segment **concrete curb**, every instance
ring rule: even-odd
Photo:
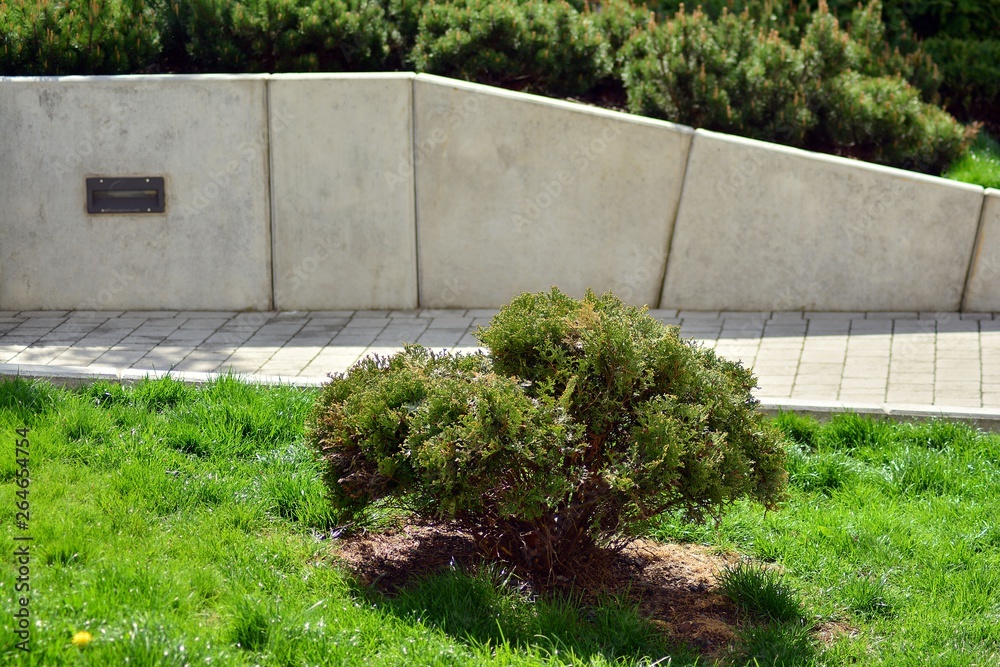
[[[962,422],[983,430],[1000,432],[1000,410],[992,408],[980,408],[910,404],[896,404],[758,397],[760,411],[773,416],[781,412],[791,412],[825,420],[839,413],[852,413],[901,421],[913,421],[927,419],[939,419]],[[292,376],[129,369],[109,367],[85,367],[15,364],[0,364],[0,379],[19,377],[33,379],[44,379],[59,385],[73,387],[101,380],[128,383],[138,382],[146,378],[160,378],[169,376],[179,381],[192,384],[204,384],[220,377],[231,376],[252,384],[306,387],[320,387],[329,380],[324,376]]]
[[[831,401],[758,397],[760,411],[773,416],[781,412],[793,412],[823,420],[840,413],[852,413],[901,421],[912,421],[928,419],[942,419],[952,421],[959,421],[984,430],[1000,432],[1000,410],[993,408],[981,408],[911,404],[866,403],[845,401]]]

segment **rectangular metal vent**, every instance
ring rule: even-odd
[[[86,178],[87,204],[87,211],[91,214],[118,213],[161,213],[165,211],[164,177],[133,177],[125,178],[103,177]]]

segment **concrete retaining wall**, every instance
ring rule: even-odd
[[[412,141],[412,74],[336,75],[274,75],[270,81],[272,190],[275,286],[275,308],[283,310],[417,308]]]
[[[983,188],[550,99],[425,75],[397,74],[0,78],[0,310],[57,309],[368,309],[499,306],[522,290],[615,291],[628,302],[656,307],[707,310],[1000,310],[1000,192]],[[167,208],[163,214],[88,215],[83,184],[87,176],[164,176]]]
[[[266,77],[208,75],[0,79],[0,309],[267,309],[272,307],[268,197]],[[87,214],[85,178],[91,176],[161,176],[165,178],[165,214]]]
[[[970,254],[975,241],[982,198],[982,188],[875,165],[699,130],[694,140],[660,307],[715,310],[866,310],[955,311],[960,307]]]
[[[972,312],[993,312],[1000,311],[1000,189],[987,189],[985,195],[977,244],[970,268],[963,309]]]
[[[640,305],[656,303],[692,134],[690,129],[668,123],[421,74],[415,81],[415,144],[421,304],[432,307],[498,307],[522,291],[542,291],[556,285],[569,294],[582,297],[588,287],[600,292],[612,289],[624,299]]]

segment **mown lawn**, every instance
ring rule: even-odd
[[[980,131],[976,141],[970,148],[968,152],[953,163],[943,175],[951,179],[993,188],[1000,188],[1000,142],[984,131]]]
[[[0,571],[0,665],[392,665],[707,664],[688,648],[673,646],[627,602],[610,600],[595,610],[562,598],[533,601],[503,584],[488,570],[472,576],[451,572],[429,578],[391,599],[356,582],[336,561],[331,531],[339,522],[327,506],[317,464],[303,442],[303,422],[317,391],[258,387],[227,378],[197,389],[168,379],[124,387],[104,382],[71,391],[22,380],[0,382],[0,429],[6,449],[0,455],[0,544],[7,566]],[[778,420],[790,435],[790,500],[775,513],[739,503],[718,525],[691,526],[669,516],[650,528],[652,538],[700,542],[770,563],[795,612],[746,629],[738,665],[756,658],[760,664],[997,665],[1000,656],[1000,438],[949,424],[892,425],[846,416],[824,426],[786,415]],[[15,537],[30,536],[30,653],[17,649],[18,566]],[[30,517],[26,531],[16,526],[18,475],[16,430],[28,428]],[[842,628],[832,641],[811,630],[822,627]]]

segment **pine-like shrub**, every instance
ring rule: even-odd
[[[418,71],[535,92],[569,95],[585,92],[610,75],[612,64],[609,46],[590,16],[579,12],[566,2],[559,0],[451,0],[440,3],[427,3],[421,10],[415,46],[409,58]]]
[[[937,102],[937,94],[942,82],[942,77],[930,54],[906,32],[897,32],[895,43],[889,41],[886,25],[883,20],[883,4],[881,0],[869,0],[867,4],[855,6],[846,20],[849,27],[850,38],[847,43],[848,68],[863,75],[876,78],[888,76],[901,78],[920,91],[923,102]],[[820,0],[819,8],[813,14],[814,20],[821,14],[830,15],[824,0]]]
[[[650,26],[655,21],[654,16],[648,8],[637,5],[631,0],[604,0],[599,2],[586,3],[584,10],[590,14],[594,23],[607,42],[613,62],[613,73],[617,78],[621,78],[628,54],[625,48],[630,39]]]
[[[677,327],[667,327],[610,294],[575,300],[554,289],[550,293],[521,294],[476,335],[491,355],[435,355],[415,345],[390,358],[366,359],[325,386],[308,423],[308,439],[326,465],[325,477],[334,505],[341,511],[359,511],[383,497],[394,499],[424,516],[458,521],[475,534],[485,553],[508,560],[541,583],[572,576],[573,568],[611,538],[631,534],[646,521],[666,511],[683,509],[694,519],[717,512],[733,500],[747,496],[772,506],[782,495],[785,479],[783,451],[778,433],[758,412],[750,391],[756,381],[747,369],[679,337]]]
[[[699,10],[689,13],[682,9],[671,20],[636,36],[630,44],[624,77],[632,112],[705,128],[765,140],[801,145],[816,120],[804,92],[806,71],[802,54],[773,31],[760,30],[748,13],[737,16],[724,11],[716,22]]]
[[[143,70],[159,56],[160,43],[150,3],[143,0],[67,0],[63,2],[42,2],[38,0],[11,0],[0,4],[0,75],[19,75],[120,74]]]
[[[633,38],[626,48],[630,52],[624,76],[630,108],[634,112],[714,130],[848,156],[920,171],[939,173],[963,151],[971,137],[954,118],[925,100],[934,98],[941,76],[922,52],[905,56],[885,45],[880,2],[875,0],[853,12],[851,30],[845,30],[823,1],[812,14],[797,49],[772,30],[766,33],[759,29],[748,10],[738,16],[723,10],[715,22],[699,10],[689,14],[682,9],[670,20]]]
[[[161,5],[157,14],[165,44],[164,55],[165,65],[175,71],[196,72],[368,71],[385,69],[398,39],[398,34],[386,17],[381,3],[361,0],[158,0]]]
[[[386,17],[394,27],[398,36],[397,53],[393,59],[394,63],[398,63],[401,68],[411,67],[410,55],[416,44],[417,35],[419,31],[420,14],[427,0],[388,0],[382,2],[386,7]]]
[[[968,39],[994,39],[1000,29],[1000,4],[993,0],[907,0],[903,2],[896,0],[888,0],[884,8],[886,22],[893,28],[904,22],[914,29],[920,37],[931,37],[935,36]]]
[[[887,0],[881,6],[881,17],[888,29],[889,42],[895,45],[901,34],[913,30],[921,37],[944,36],[956,38],[991,38],[1000,27],[1000,5],[994,0]],[[690,8],[699,6],[714,19],[719,17],[724,9],[738,14],[747,9],[758,22],[769,17],[787,38],[795,38],[795,30],[802,30],[809,22],[811,13],[822,4],[828,5],[831,12],[845,22],[863,0],[642,0],[642,4],[655,11],[661,18],[674,16],[682,4]]]
[[[715,20],[725,8],[736,14],[746,9],[757,22],[778,29],[782,37],[796,44],[819,8],[828,4],[831,13],[860,38],[874,25],[870,19],[877,19],[881,43],[872,51],[880,61],[892,61],[888,70],[860,72],[875,77],[901,73],[913,85],[920,89],[926,102],[935,102],[934,93],[939,90],[942,102],[949,112],[966,121],[981,120],[995,131],[1000,132],[1000,107],[996,92],[1000,85],[1000,70],[996,43],[1000,34],[1000,2],[993,0],[894,0],[869,4],[859,9],[859,0],[697,0],[693,2],[681,0],[646,0],[643,4],[656,12],[661,19],[670,19],[684,3],[689,7],[699,6]],[[861,12],[869,12],[869,17],[859,17],[866,25],[858,26],[858,19]],[[875,12],[869,11],[873,4],[878,4]],[[899,59],[905,61],[902,67],[898,66]]]
[[[838,150],[866,160],[924,172],[938,173],[962,154],[970,139],[967,131],[941,108],[921,102],[918,91],[900,79],[892,77],[873,78],[849,71],[830,80],[825,88],[826,98],[821,114],[822,139]]]
[[[924,43],[926,49],[940,66],[943,79],[941,94],[946,107],[963,119],[984,121],[993,133],[1000,134],[1000,28],[996,38],[976,40],[944,37],[927,39]]]

